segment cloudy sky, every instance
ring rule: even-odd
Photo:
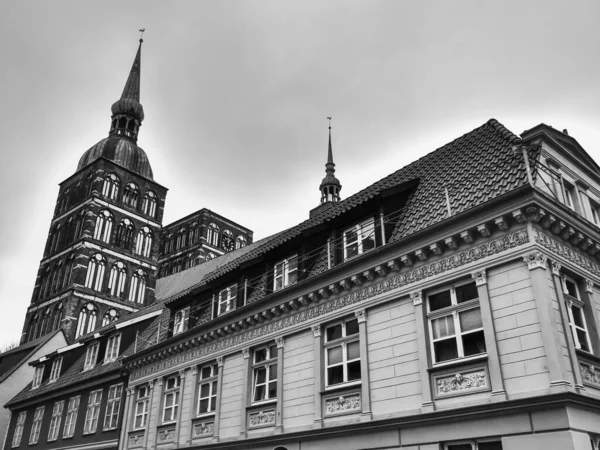
[[[3,196],[0,223],[0,348],[18,341],[56,199],[58,183],[73,174],[82,153],[108,134],[111,104],[120,96],[137,47],[138,29],[145,27],[142,61],[141,100],[146,113],[138,144],[148,153],[157,181],[168,188],[165,224],[205,206],[255,231],[256,240],[302,221],[319,201],[318,185],[324,174],[327,137],[327,116],[332,116],[334,155],[343,198],[494,117],[517,134],[541,122],[567,130],[600,162],[600,1],[334,1],[330,0],[266,1],[101,1],[0,1],[0,188]]]

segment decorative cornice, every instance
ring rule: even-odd
[[[357,287],[353,292],[323,301],[318,305],[256,327],[227,337],[217,338],[213,341],[164,359],[131,372],[130,380],[133,381],[157,372],[225,351],[263,337],[278,333],[288,328],[307,322],[311,322],[320,317],[388,292],[449,271],[479,260],[528,243],[529,239],[527,231],[523,229],[494,240],[488,241],[452,255],[415,268],[402,273],[393,275],[379,281],[375,281],[366,286]],[[161,357],[154,353],[154,360]],[[178,346],[183,350],[187,346]]]
[[[584,269],[593,274],[600,277],[600,265],[594,261],[578,252],[572,249],[555,239],[547,235],[540,230],[534,229],[535,234],[534,241],[548,250],[553,253]]]
[[[529,270],[533,270],[538,268],[547,269],[547,256],[543,253],[538,251],[534,251],[527,254],[523,255],[523,260],[527,263]]]
[[[481,286],[487,284],[487,276],[486,271],[487,270],[483,269],[471,273],[472,279],[475,280],[477,286]]]

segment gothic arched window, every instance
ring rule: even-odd
[[[238,249],[246,246],[247,244],[246,238],[242,236],[238,236],[236,239],[236,249]]]
[[[60,208],[59,208],[61,213],[65,211],[67,208],[69,204],[70,193],[70,189],[68,187],[63,193],[60,203]]]
[[[51,287],[50,289],[51,293],[55,293],[56,291],[60,289],[61,285],[62,269],[62,261],[58,261],[56,265],[54,267],[52,272]]]
[[[94,330],[96,326],[96,322],[98,313],[97,307],[92,303],[88,303],[82,307],[79,314],[77,328],[75,338],[79,337]]]
[[[123,219],[120,223],[117,229],[115,245],[126,249],[130,249],[132,245],[134,233],[134,229],[132,221],[128,219]]]
[[[123,203],[127,206],[133,208],[137,208],[139,199],[139,190],[136,184],[132,183],[128,183],[124,188],[123,199]]]
[[[75,224],[75,229],[73,235],[73,241],[74,241],[80,238],[83,232],[83,228],[86,212],[86,210],[82,210],[78,215]]]
[[[113,215],[107,210],[103,210],[98,214],[93,238],[109,244],[112,231],[112,228],[114,220]]]
[[[61,224],[57,223],[51,231],[50,234],[48,241],[48,245],[46,254],[50,254],[57,250],[59,243],[61,232]]]
[[[35,339],[36,336],[35,336],[38,323],[39,316],[40,315],[36,312],[31,320],[29,325],[28,336],[28,341]]]
[[[207,243],[213,246],[218,246],[219,234],[219,228],[216,224],[212,223],[208,226],[207,233]]]
[[[39,298],[43,298],[44,297],[48,294],[49,290],[49,286],[51,282],[51,274],[52,276],[51,268],[48,266],[43,270],[40,281]]]
[[[148,227],[144,227],[139,230],[136,242],[135,253],[140,255],[144,257],[149,257],[151,252],[152,242],[152,232]]]
[[[101,291],[103,282],[105,269],[106,265],[106,260],[101,254],[97,253],[91,257],[88,266],[87,270],[87,274],[85,282],[85,287],[90,288],[97,291]]]
[[[144,304],[145,299],[146,287],[146,276],[143,270],[137,269],[134,273],[131,280],[129,295],[129,301],[136,302],[134,303]]]
[[[117,311],[114,309],[110,309],[104,314],[101,325],[105,326],[119,319],[119,315]]]
[[[42,336],[48,332],[51,331],[49,327],[51,326],[51,311],[50,307],[47,307],[43,315],[40,328],[40,336]]]
[[[119,262],[114,263],[111,269],[109,278],[108,287],[110,295],[120,297],[124,291],[127,274],[126,267],[123,262],[119,261]]]
[[[156,194],[152,191],[148,191],[145,195],[143,200],[142,207],[142,212],[148,216],[155,217],[156,213],[157,202],[157,198]]]
[[[65,266],[63,271],[62,284],[62,289],[66,288],[70,283],[71,282],[71,278],[74,262],[74,254],[72,254],[67,257]]]
[[[63,306],[62,302],[59,302],[54,308],[53,316],[52,321],[52,331],[57,330],[60,326],[62,318],[62,312]]]
[[[183,227],[182,229],[180,229],[177,235],[176,241],[176,245],[175,247],[177,251],[186,245],[186,231]]]
[[[104,179],[102,191],[102,195],[112,200],[117,200],[119,192],[120,182],[118,177],[114,174],[108,174]]]
[[[197,238],[198,227],[198,223],[197,222],[193,222],[190,227],[188,235],[188,243],[191,245],[195,243]]]

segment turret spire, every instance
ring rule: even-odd
[[[112,115],[111,128],[109,134],[121,136],[129,138],[137,143],[138,132],[144,117],[143,107],[140,103],[140,83],[141,61],[141,48],[143,41],[140,37],[137,52],[120,99],[111,106]],[[142,34],[146,29],[141,29]]]
[[[329,131],[328,156],[326,165],[326,176],[323,180],[319,188],[321,192],[321,204],[328,203],[336,203],[340,201],[340,197],[339,193],[342,187],[339,181],[335,176],[335,165],[333,161],[333,155],[331,137],[331,121],[332,117],[326,117],[329,121]]]

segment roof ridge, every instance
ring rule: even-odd
[[[522,140],[519,136],[515,134],[494,118],[490,118],[486,124],[490,125],[507,140],[512,143],[517,140]]]

